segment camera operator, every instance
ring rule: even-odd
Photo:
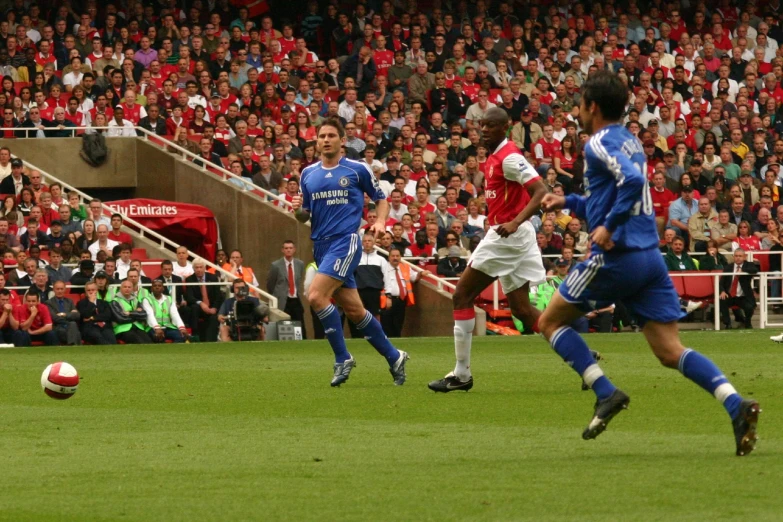
[[[263,340],[265,332],[263,323],[268,315],[268,307],[256,298],[249,296],[249,288],[243,279],[235,279],[232,284],[234,297],[227,299],[222,305],[218,313],[218,319],[220,323],[220,339],[225,342],[243,340]]]

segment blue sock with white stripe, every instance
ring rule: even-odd
[[[550,340],[551,345],[558,355],[582,377],[587,385],[591,387],[600,400],[608,397],[617,389],[605,375],[593,357],[587,345],[581,336],[570,327],[564,326],[555,331]]]
[[[367,341],[375,348],[377,352],[385,357],[390,366],[394,364],[400,357],[400,352],[393,346],[384,332],[381,325],[369,311],[367,311],[364,319],[356,325],[357,329],[363,333]]]
[[[717,366],[709,358],[689,348],[683,352],[678,364],[679,371],[686,377],[707,391],[723,404],[732,419],[736,417],[740,410],[742,398]]]
[[[327,308],[315,312],[324,328],[326,337],[334,353],[336,363],[342,363],[352,357],[347,350],[342,327],[342,320],[338,310],[332,303]]]

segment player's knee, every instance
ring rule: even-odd
[[[328,306],[330,301],[328,296],[318,288],[311,287],[308,296],[311,305],[316,311],[324,309]]]
[[[672,346],[660,346],[656,347],[653,347],[653,351],[662,366],[675,369],[678,368],[679,362],[683,351],[682,347]]]
[[[549,341],[559,327],[564,326],[557,320],[549,314],[543,313],[539,318],[538,323],[538,327],[542,335]]]

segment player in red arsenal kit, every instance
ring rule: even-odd
[[[527,330],[531,331],[540,313],[529,301],[530,283],[545,282],[546,274],[536,240],[535,230],[529,220],[539,210],[541,200],[547,192],[546,186],[532,165],[527,161],[514,143],[506,139],[510,123],[507,112],[497,107],[488,110],[481,124],[487,146],[492,152],[486,162],[485,196],[489,211],[487,219],[491,227],[469,259],[468,264],[459,281],[453,297],[455,350],[457,362],[455,369],[442,379],[431,382],[429,388],[437,392],[468,390],[474,385],[470,369],[470,354],[473,330],[475,326],[474,300],[487,287],[499,278],[513,314],[523,322]]]

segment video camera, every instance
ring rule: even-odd
[[[226,321],[229,327],[229,334],[233,341],[252,340],[260,340],[261,329],[260,325],[268,315],[269,311],[267,306],[263,303],[259,303],[254,299],[248,299],[249,293],[249,288],[245,285],[241,285],[236,288],[235,300],[233,306],[229,311]]]

